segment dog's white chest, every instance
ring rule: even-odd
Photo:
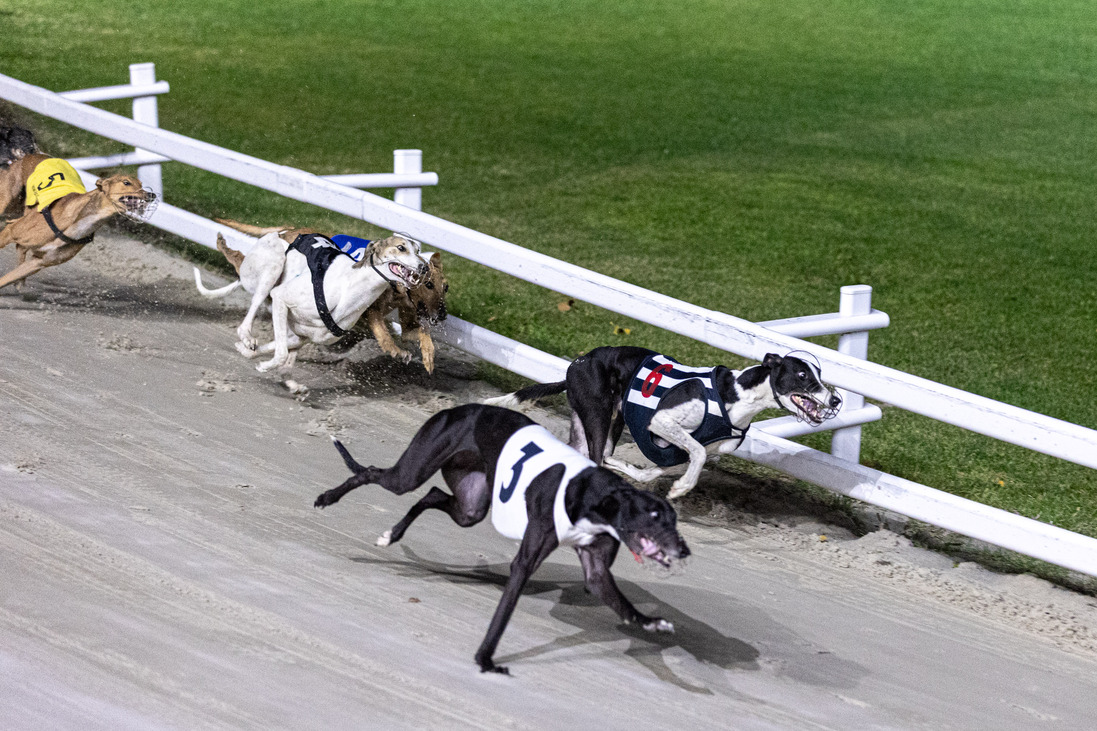
[[[565,468],[555,496],[554,522],[558,538],[563,543],[574,543],[575,531],[563,508],[563,494],[570,480],[580,472],[595,465],[592,461],[558,440],[540,425],[530,425],[515,432],[504,445],[497,463],[492,491],[492,524],[501,534],[509,538],[522,539],[528,523],[526,491],[533,479],[552,467],[562,464]]]

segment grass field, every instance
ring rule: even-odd
[[[152,61],[173,89],[160,103],[163,128],[320,174],[389,171],[393,148],[418,147],[442,184],[424,192],[425,210],[504,239],[700,305],[755,320],[834,311],[842,284],[868,283],[893,325],[870,336],[872,360],[956,387],[1090,427],[1097,427],[1096,317],[1097,165],[1097,9],[1088,1],[979,0],[699,1],[407,1],[313,0],[128,3],[8,0],[0,14],[0,71],[54,90],[123,83],[131,62]],[[884,421],[865,429],[864,461],[883,470],[1097,537],[1097,473],[885,407]],[[628,343],[659,348],[688,362],[743,362],[583,303],[561,313],[560,296],[451,259],[453,313],[567,358],[603,343]],[[370,235],[370,227],[185,167],[165,167],[167,200],[202,214],[326,226]],[[78,132],[26,116],[54,154],[101,153],[116,148]]]

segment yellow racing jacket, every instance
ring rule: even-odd
[[[38,206],[38,210],[43,210],[49,205],[60,198],[73,193],[82,194],[87,192],[78,173],[67,161],[57,158],[50,158],[38,164],[28,179],[26,187],[26,206],[31,207]]]

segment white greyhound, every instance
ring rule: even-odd
[[[273,352],[271,359],[257,364],[260,373],[276,369],[286,376],[295,362],[297,350],[307,341],[327,346],[341,339],[369,306],[390,286],[399,283],[411,289],[420,282],[427,268],[420,256],[420,242],[399,234],[373,242],[360,262],[344,254],[325,237],[312,233],[296,235],[292,243],[275,232],[261,237],[254,248],[246,255],[227,247],[222,236],[218,234],[218,248],[238,272],[240,280],[212,291],[203,285],[199,270],[194,270],[196,284],[200,293],[208,297],[222,297],[241,286],[252,295],[251,307],[237,331],[236,349],[248,359]],[[252,334],[252,326],[259,307],[270,296],[274,335],[274,341],[260,345]],[[315,253],[326,254],[326,269],[316,273],[309,265]],[[285,384],[293,393],[305,393],[305,387],[286,377]]]

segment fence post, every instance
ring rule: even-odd
[[[158,127],[158,105],[156,95],[142,97],[134,97],[132,105],[132,116],[134,121],[154,127]],[[163,200],[163,193],[162,170],[160,164],[138,166],[137,176],[145,186],[154,191],[160,200]],[[156,82],[155,63],[137,63],[129,66],[131,84],[151,84]]]
[[[845,316],[865,315],[871,313],[871,301],[872,287],[867,285],[849,285],[841,287],[839,314]],[[860,463],[861,425],[835,430],[832,435],[831,454],[841,459],[856,463]],[[868,341],[868,331],[846,333],[839,337],[838,351],[843,354],[862,359],[867,359]],[[843,399],[843,410],[859,409],[864,406],[864,397],[860,394],[839,388],[839,392]]]
[[[417,149],[394,150],[394,174],[418,174],[422,172],[422,151]],[[422,188],[396,188],[394,196],[394,202],[406,206],[415,210],[422,210]]]

